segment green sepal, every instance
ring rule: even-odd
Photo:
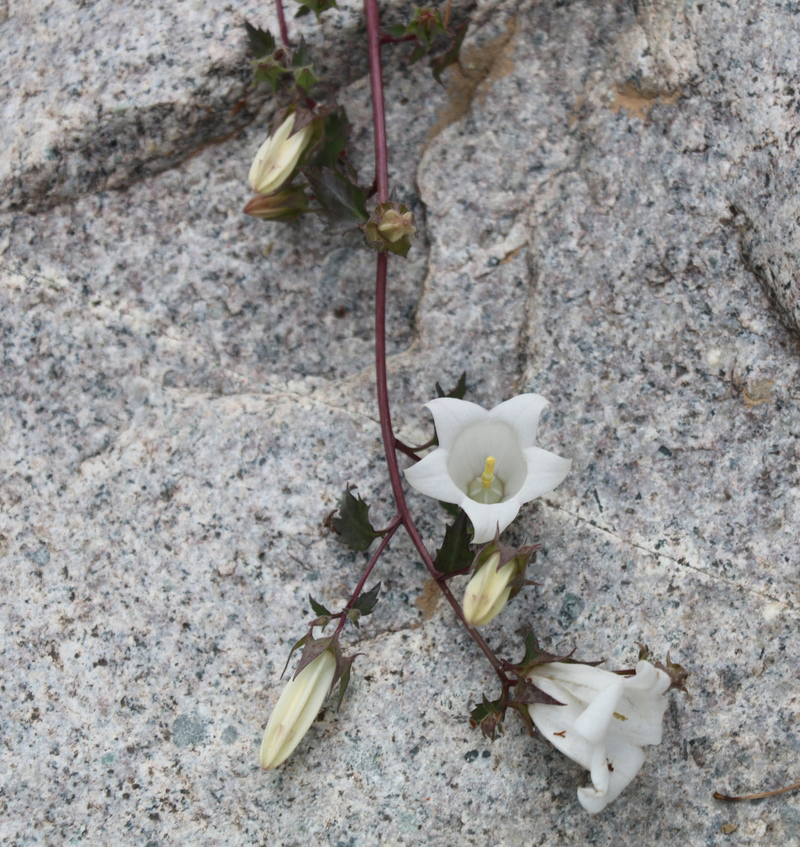
[[[312,60],[306,44],[303,38],[301,37],[297,46],[293,51],[292,56],[292,64],[291,69],[295,79],[295,84],[307,94],[318,79],[314,73]]]
[[[324,652],[334,646],[335,638],[332,636],[320,639],[314,639],[310,634],[305,637],[305,642],[300,660],[292,678],[296,678],[305,667]]]
[[[344,666],[339,677],[339,688],[336,705],[336,711],[339,711],[346,691],[350,681],[352,663],[358,654],[354,655],[354,656],[341,660]]]
[[[284,667],[281,674],[281,678],[283,677],[290,661],[292,656],[297,649],[304,645],[310,636],[307,634],[299,639],[291,648]]]
[[[495,701],[489,701],[487,697],[483,694],[481,703],[470,712],[470,725],[474,728],[480,727],[483,736],[495,740],[497,733],[504,734],[503,720],[505,715],[506,706],[503,702],[502,698]]]
[[[271,87],[273,92],[277,91],[279,80],[286,74],[290,72],[280,64],[272,56],[268,56],[254,62],[254,84],[260,82],[267,82]]]
[[[467,571],[474,561],[474,553],[470,548],[471,534],[469,530],[470,525],[469,520],[465,512],[460,509],[453,524],[447,525],[442,546],[437,550],[433,565],[439,573],[451,574]]]
[[[449,503],[442,501],[437,501],[440,507],[448,514],[453,517],[455,517],[459,514],[460,508],[457,504]]]
[[[329,523],[339,542],[357,552],[365,552],[369,547],[374,539],[380,535],[373,527],[368,517],[369,506],[360,496],[354,497],[351,492],[356,487],[349,485],[345,489],[338,507],[338,516],[330,518]]]

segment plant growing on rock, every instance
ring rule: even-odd
[[[673,675],[642,657],[636,668],[614,673],[542,650],[531,632],[524,639],[524,657],[517,663],[498,657],[478,630],[492,621],[529,583],[524,573],[542,545],[535,541],[518,548],[501,545],[500,536],[518,516],[523,505],[556,489],[568,474],[572,462],[536,445],[540,417],[550,403],[538,393],[521,394],[488,410],[465,400],[466,374],[448,394],[437,385],[437,397],[426,404],[434,420],[430,439],[418,447],[397,440],[390,411],[386,363],[386,308],[388,267],[412,249],[416,228],[411,210],[390,194],[381,58],[384,45],[411,44],[410,62],[428,57],[435,80],[457,59],[468,25],[451,26],[450,9],[416,8],[407,24],[382,31],[377,0],[364,0],[375,140],[375,176],[371,184],[362,185],[347,156],[348,121],[341,107],[319,86],[312,57],[303,41],[291,45],[281,0],[277,0],[280,43],[269,33],[248,24],[256,81],[267,81],[282,99],[278,122],[252,162],[249,181],[256,194],[244,210],[253,217],[284,222],[312,212],[321,216],[334,234],[360,229],[365,247],[375,252],[375,364],[377,404],[395,514],[385,527],[376,530],[369,517],[369,505],[348,486],[328,524],[340,543],[363,553],[379,542],[344,607],[334,612],[309,597],[314,618],[291,652],[302,648],[300,661],[269,719],[261,749],[261,766],[268,770],[281,764],[296,748],[329,694],[337,688],[338,703],[345,694],[355,656],[346,656],[340,643],[345,627],[374,612],[381,584],[365,587],[398,529],[406,532],[426,570],[494,672],[501,692],[493,700],[485,695],[470,715],[470,723],[492,739],[502,732],[508,710],[516,712],[530,734],[546,740],[590,771],[592,785],[577,791],[582,806],[593,814],[620,795],[644,763],[643,745],[659,743],[667,690],[678,686]],[[423,542],[405,497],[403,473],[410,486],[447,506],[453,517],[435,554]],[[462,606],[450,588],[451,579],[471,573]],[[336,4],[301,0],[301,9],[319,16]],[[398,455],[412,463],[402,471]]]

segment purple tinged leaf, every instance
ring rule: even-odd
[[[353,605],[353,609],[359,612],[360,616],[366,616],[372,613],[376,604],[377,604],[379,591],[381,586],[380,581],[367,592],[360,595]]]

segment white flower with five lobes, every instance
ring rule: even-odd
[[[293,112],[283,122],[273,135],[267,138],[258,151],[249,171],[249,179],[252,189],[259,194],[269,194],[279,189],[291,176],[313,133],[312,125],[308,124],[292,135],[295,119]]]
[[[501,559],[500,552],[487,547],[488,556],[483,563],[479,562],[474,574],[466,588],[462,606],[466,622],[471,626],[478,627],[486,625],[497,616],[509,600],[512,588],[509,584],[524,571],[525,556],[515,557],[498,568]]]
[[[326,650],[305,667],[299,674],[286,685],[269,719],[260,747],[260,764],[262,769],[268,770],[276,767],[286,760],[298,745],[314,721],[332,685],[336,668],[336,661],[332,650]]]
[[[534,445],[540,416],[550,403],[539,394],[524,394],[513,398],[489,410],[469,402],[452,398],[437,398],[426,404],[433,416],[439,443],[438,447],[404,472],[411,486],[422,493],[444,502],[457,504],[465,511],[474,528],[473,543],[487,543],[512,522],[523,504],[552,491],[563,481],[571,466],[571,461]]]
[[[664,695],[671,683],[669,675],[645,661],[638,661],[635,677],[624,677],[592,666],[555,662],[538,665],[527,676],[533,685],[565,705],[529,704],[528,711],[539,732],[561,752],[591,772],[592,787],[578,788],[578,801],[591,814],[598,813],[619,796],[640,770],[645,758],[643,746],[661,743],[662,722],[668,701]]]

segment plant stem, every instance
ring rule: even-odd
[[[338,634],[343,628],[346,620],[347,612],[351,610],[361,593],[375,565],[387,546],[392,537],[401,524],[402,520],[401,516],[397,513],[387,528],[383,537],[378,547],[367,565],[342,612],[340,620],[334,635]]]
[[[288,31],[283,6],[282,0],[275,0],[282,42],[285,47],[289,47],[290,45]]]
[[[391,486],[399,518],[427,569],[457,616],[493,667],[505,691],[510,683],[500,662],[482,636],[467,623],[460,605],[445,582],[441,580],[432,558],[424,544],[414,523],[406,502],[395,450],[396,440],[392,429],[386,370],[386,334],[385,319],[386,305],[387,253],[381,252],[377,255],[376,276],[375,323],[376,389],[382,437]],[[388,198],[388,168],[382,76],[381,71],[379,16],[377,0],[365,0],[365,11],[368,36],[374,131],[377,196],[378,202],[386,202]]]

